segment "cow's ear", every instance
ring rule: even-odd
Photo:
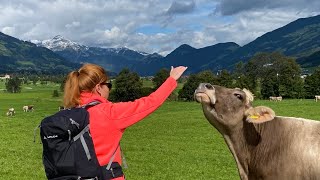
[[[275,116],[275,114],[273,110],[271,108],[263,106],[256,106],[258,107],[253,107],[249,109],[245,112],[246,120],[251,123],[262,123],[273,120]]]

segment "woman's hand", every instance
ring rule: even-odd
[[[184,66],[180,66],[173,68],[175,67],[171,66],[170,77],[175,78],[173,79],[178,80],[186,69],[188,68]]]

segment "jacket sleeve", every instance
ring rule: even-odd
[[[177,86],[177,84],[176,80],[171,77],[169,77],[157,90],[149,95],[149,96],[138,99],[132,102],[127,102],[113,103],[109,109],[109,110],[106,109],[108,115],[111,121],[112,119],[116,125],[119,129],[124,129],[132,125],[141,120],[148,115],[157,109],[167,98],[171,93]]]

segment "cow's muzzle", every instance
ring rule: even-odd
[[[200,83],[197,89],[195,90],[194,97],[195,100],[200,103],[208,103],[214,105],[216,101],[215,93],[215,89],[214,86],[209,83]]]

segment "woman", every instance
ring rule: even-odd
[[[126,128],[136,123],[157,109],[167,98],[177,86],[177,82],[176,82],[187,68],[188,67],[180,66],[175,68],[171,67],[170,75],[164,83],[154,92],[148,96],[138,99],[133,102],[127,102],[113,103],[107,100],[111,89],[111,85],[104,69],[100,66],[92,64],[84,64],[79,70],[69,73],[65,86],[64,93],[64,106],[67,108],[75,107],[87,104],[94,101],[98,101],[101,103],[88,109],[90,117],[90,132],[92,137],[97,158],[101,166],[106,166],[112,160],[112,166],[121,171],[121,174],[107,171],[107,176],[118,180],[125,179],[121,169],[121,154],[119,146],[119,143]]]

